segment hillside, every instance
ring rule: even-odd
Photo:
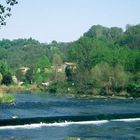
[[[135,95],[140,97],[140,24],[135,26],[128,26],[125,32],[121,28],[115,27],[110,28],[99,25],[94,25],[75,42],[64,43],[60,43],[53,41],[49,44],[41,43],[38,41],[31,38],[27,39],[18,39],[11,41],[7,39],[0,40],[0,66],[1,80],[4,85],[8,83],[3,81],[5,81],[5,76],[15,75],[18,77],[23,77],[19,80],[23,80],[26,84],[36,83],[40,84],[47,81],[51,80],[59,83],[60,81],[63,82],[67,81],[68,82],[77,84],[78,89],[75,90],[81,93],[96,94],[100,93],[105,95],[110,94],[110,95],[117,94],[117,95],[122,94],[128,95],[127,93],[137,94]],[[74,71],[69,67],[67,71],[63,71],[63,74],[56,71],[65,63],[63,62],[72,62],[76,64],[76,71]],[[17,72],[20,67],[29,67],[30,71],[28,71],[27,75],[17,76],[20,74]],[[44,71],[45,68],[48,68],[49,73]]]

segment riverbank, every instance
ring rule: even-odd
[[[128,98],[132,99],[136,98],[140,98],[140,95],[137,91],[136,93],[127,91],[127,87],[126,89],[123,89],[118,91],[114,89],[108,90],[95,87],[93,86],[95,85],[87,84],[81,84],[83,85],[71,83],[65,82],[61,82],[57,83],[54,83],[49,86],[45,88],[44,86],[43,91],[47,92],[51,94],[66,96],[70,96],[76,98],[103,98],[120,99],[128,99]]]
[[[0,88],[0,103],[10,103],[15,102],[15,98],[13,94],[16,93],[20,94],[21,92],[21,94],[24,93],[28,93],[41,92],[39,88],[35,85],[22,85],[24,86],[14,85],[7,86],[5,85],[1,85]]]
[[[67,83],[62,83],[56,84],[56,83],[46,87],[42,86],[34,85],[36,84],[30,85],[12,85],[8,86],[2,85],[0,87],[0,103],[1,103],[5,102],[10,103],[15,101],[13,94],[15,93],[19,94],[26,93],[32,94],[33,93],[42,94],[46,94],[54,96],[59,96],[71,98],[95,99],[140,99],[140,97],[138,96],[130,96],[134,94],[132,94],[125,92],[127,91],[122,92],[119,94],[107,94],[109,95],[100,94],[96,88],[88,88],[86,89],[82,87],[76,87],[75,85]]]

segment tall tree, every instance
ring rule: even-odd
[[[11,16],[11,12],[12,6],[13,6],[18,3],[17,0],[2,0],[0,4],[0,28],[2,25],[6,25],[6,18]]]

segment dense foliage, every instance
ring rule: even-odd
[[[38,85],[44,82],[51,82],[55,84],[52,84],[54,89],[58,88],[59,86],[54,86],[57,83],[61,84],[61,90],[63,84],[68,87],[68,91],[73,91],[78,93],[91,94],[110,95],[133,96],[137,97],[140,96],[140,25],[132,26],[128,25],[125,32],[120,28],[114,27],[110,28],[104,27],[100,25],[96,25],[91,27],[88,32],[84,33],[84,35],[75,42],[65,43],[60,43],[53,41],[49,44],[41,43],[31,38],[27,39],[19,39],[11,41],[6,39],[0,40],[0,80],[2,84],[7,84],[11,84],[11,79],[9,78],[7,83],[7,76],[16,75],[19,81],[24,81],[24,83],[29,84],[35,83]],[[77,65],[75,71],[69,65],[65,69],[63,74],[60,69],[65,61],[70,62]],[[27,67],[30,69],[25,73],[23,73],[18,69],[22,67]],[[56,90],[50,89],[53,91],[58,91]]]
[[[78,66],[78,72],[76,78],[75,76],[75,81],[81,81],[85,85],[91,84],[90,89],[89,93],[111,94],[109,95],[119,94],[117,95],[123,94],[128,95],[128,91],[132,93],[136,96],[140,96],[140,74],[139,76],[140,70],[140,25],[133,26],[129,26],[125,32],[122,31],[122,29],[116,27],[108,28],[98,25],[94,26],[87,32],[79,40],[75,42],[70,46],[68,55],[70,60],[76,62]]]

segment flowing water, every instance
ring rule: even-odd
[[[16,102],[12,104],[0,104],[0,140],[140,140],[140,100],[120,99],[77,99],[62,97],[58,97],[48,96],[43,94],[39,95],[35,94],[16,94]]]

